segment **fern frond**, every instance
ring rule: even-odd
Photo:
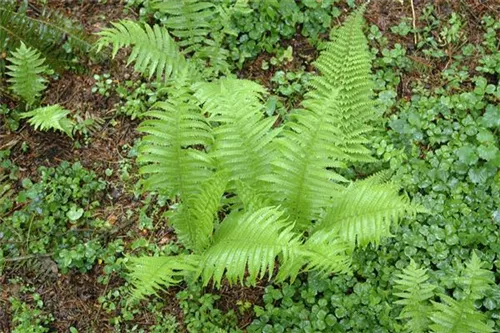
[[[434,310],[430,318],[433,323],[430,327],[433,333],[490,333],[494,332],[493,329],[484,323],[486,319],[483,314],[475,310],[473,302],[468,300],[461,301],[457,301],[446,295],[440,295],[441,300],[445,302],[443,303],[432,302]]]
[[[394,184],[389,183],[385,184],[374,184],[370,179],[367,181],[354,182],[346,189],[335,194],[326,213],[319,223],[315,226],[315,230],[327,230],[336,235],[353,246],[365,247],[370,243],[378,244],[382,237],[386,237],[390,236],[390,227],[392,223],[396,223],[403,217],[408,214],[413,216],[419,211],[419,207],[410,203],[409,199],[405,196],[398,195],[399,187]]]
[[[336,108],[336,95],[334,91],[330,96],[314,102],[314,105],[304,102],[308,106],[307,110],[300,110],[294,116],[293,121],[286,124],[281,136],[275,142],[275,146],[278,156],[273,162],[273,171],[271,175],[265,175],[261,177],[271,183],[272,198],[284,207],[291,218],[297,221],[297,227],[302,230],[307,228],[313,220],[317,220],[322,210],[327,204],[332,196],[340,187],[337,183],[346,181],[346,179],[333,170],[344,166],[341,160],[341,153],[333,143],[336,139],[338,133],[335,119],[332,115]]]
[[[211,279],[218,288],[224,275],[230,283],[243,282],[248,271],[248,281],[254,285],[258,276],[261,280],[267,272],[271,279],[277,258],[280,254],[285,261],[295,254],[294,250],[300,246],[300,241],[296,234],[292,232],[293,225],[282,218],[283,213],[273,207],[266,207],[259,210],[241,215],[237,213],[239,218],[228,218],[224,220],[214,236],[214,243],[202,256],[200,263],[201,269],[199,273],[205,286]]]
[[[273,153],[270,144],[278,131],[272,129],[275,119],[270,117],[264,118],[263,113],[264,106],[261,101],[266,92],[265,88],[258,84],[247,80],[224,79],[209,83],[202,83],[195,86],[195,96],[203,105],[203,111],[209,114],[209,119],[214,125],[214,132],[215,141],[212,154],[218,163],[220,168],[229,172],[229,181],[239,180],[253,186],[258,187],[257,177],[269,173],[269,167]]]
[[[37,130],[46,131],[52,129],[61,131],[71,137],[72,135],[75,124],[71,119],[67,118],[67,115],[70,114],[70,111],[63,108],[57,104],[44,107],[38,108],[28,112],[25,112],[19,117],[24,118],[31,118],[27,121]]]
[[[21,43],[20,47],[11,53],[12,56],[6,59],[12,64],[6,67],[10,70],[6,73],[11,77],[7,81],[11,83],[11,88],[13,92],[21,97],[26,101],[28,105],[32,105],[40,97],[40,93],[45,89],[47,80],[41,75],[49,71],[47,66],[44,66],[45,59],[41,57],[40,53],[34,49],[29,48],[23,43]]]
[[[401,292],[393,293],[401,299],[394,303],[404,306],[399,318],[408,320],[405,324],[406,332],[417,333],[426,333],[430,322],[429,318],[431,308],[428,304],[428,300],[434,296],[434,292],[435,286],[426,282],[429,278],[426,269],[422,269],[417,267],[416,263],[412,260],[409,266],[403,270],[401,274],[396,274],[397,280],[395,280],[395,288]]]
[[[141,173],[147,175],[144,185],[146,189],[166,194],[172,197],[180,195],[182,199],[198,192],[200,184],[211,175],[212,162],[204,150],[213,140],[211,129],[195,104],[190,99],[190,92],[184,87],[176,87],[177,93],[164,102],[158,102],[151,111],[147,112],[146,116],[150,118],[141,123],[139,131],[147,134],[143,139],[139,151],[138,162],[145,164],[140,169]]]
[[[337,111],[335,115],[338,126],[337,141],[336,143],[343,153],[345,158],[351,161],[369,162],[374,160],[369,150],[365,146],[369,141],[366,135],[373,130],[370,124],[374,119],[376,115],[374,110],[372,96],[373,82],[371,78],[371,58],[366,37],[362,31],[364,6],[348,17],[342,26],[334,31],[331,36],[331,42],[327,43],[326,49],[321,52],[320,56],[314,64],[322,75],[315,77],[309,82],[314,89],[309,94],[311,99],[321,99],[330,95],[333,90],[337,90]]]
[[[468,299],[475,301],[476,300],[482,298],[495,282],[495,280],[493,272],[482,267],[486,264],[481,261],[478,257],[474,251],[470,259],[457,282],[463,286],[467,295]]]
[[[19,46],[21,42],[41,53],[52,69],[60,69],[71,60],[72,55],[67,53],[62,46],[65,42],[70,47],[73,54],[78,54],[82,55],[87,54],[91,50],[92,44],[91,38],[86,34],[81,25],[74,22],[60,13],[49,9],[45,6],[36,16],[28,16],[23,5],[18,7],[16,3],[12,1],[2,1],[2,5],[0,8],[0,49],[7,52]],[[2,72],[2,60],[0,56],[0,72]]]
[[[155,294],[160,290],[163,290],[184,280],[195,272],[198,258],[192,255],[180,256],[143,257],[130,257],[127,266],[131,283],[133,286],[133,291],[131,296],[131,300],[138,300],[143,298],[148,295]]]
[[[214,219],[219,209],[220,201],[225,189],[227,180],[223,174],[219,173],[215,173],[201,184],[199,193],[187,198],[171,218],[171,222],[176,231],[177,236],[184,246],[191,249],[197,253],[201,252],[208,247],[211,241],[214,228]]]
[[[211,23],[212,19],[216,13],[215,10],[216,6],[212,3],[207,1],[191,0],[176,1],[176,0],[157,0],[152,3],[153,8],[163,13],[168,15],[163,24],[173,35],[179,39],[179,46],[183,47],[185,53],[189,53],[195,50],[196,46],[204,41],[212,31],[212,27]]]
[[[98,33],[100,37],[97,43],[97,53],[103,48],[111,44],[113,46],[112,57],[114,58],[120,48],[132,46],[132,52],[129,57],[127,64],[135,63],[135,70],[146,75],[150,78],[155,74],[158,81],[163,78],[166,80],[172,76],[176,76],[180,72],[188,68],[195,77],[195,71],[186,61],[183,55],[179,52],[178,47],[165,28],[155,25],[151,28],[148,24],[143,24],[128,20],[123,20],[117,23],[112,23],[113,28],[108,28],[103,30]]]

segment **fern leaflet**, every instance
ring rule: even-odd
[[[44,107],[38,108],[28,112],[24,112],[21,116],[21,118],[31,118],[27,121],[34,126],[35,130],[40,130],[45,131],[51,129],[58,130],[66,134],[72,138],[72,135],[75,124],[72,120],[67,118],[67,115],[70,114],[70,111],[65,109],[60,106],[56,104]]]

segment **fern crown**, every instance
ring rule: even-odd
[[[134,297],[141,297],[184,280],[201,279],[204,285],[212,282],[219,287],[223,282],[255,284],[258,279],[293,280],[300,272],[313,271],[319,274],[348,271],[352,252],[356,247],[379,243],[383,237],[390,236],[390,227],[405,216],[416,214],[420,209],[406,197],[398,195],[398,186],[388,183],[387,174],[381,173],[362,181],[352,182],[342,176],[342,171],[352,163],[372,161],[366,143],[375,115],[372,107],[371,94],[370,57],[362,30],[363,8],[354,13],[334,35],[332,41],[316,63],[320,74],[314,79],[301,107],[283,127],[275,128],[276,119],[264,115],[265,88],[254,82],[228,77],[216,79],[215,71],[200,68],[194,45],[199,44],[209,22],[220,13],[227,13],[235,8],[221,10],[209,2],[167,2],[153,1],[153,5],[160,7],[169,15],[166,27],[142,25],[128,21],[117,23],[99,34],[98,49],[112,44],[114,55],[122,46],[133,48],[129,60],[139,72],[164,81],[168,100],[159,102],[148,112],[139,129],[144,135],[139,152],[144,189],[165,194],[177,203],[170,214],[169,222],[190,254],[174,257],[136,258],[131,261],[131,278],[135,286]],[[177,44],[170,35],[180,39]],[[275,276],[277,261],[280,268]]]

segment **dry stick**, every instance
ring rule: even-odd
[[[411,7],[412,13],[412,20],[414,39],[415,46],[417,45],[418,41],[416,29],[416,16],[415,11],[414,4],[413,0],[410,0]]]

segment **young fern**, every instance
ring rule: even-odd
[[[439,294],[440,302],[432,300],[435,296],[434,292],[435,286],[427,283],[428,277],[425,269],[419,269],[413,261],[402,273],[397,275],[395,288],[399,290],[395,295],[402,299],[395,302],[404,306],[399,318],[407,320],[405,326],[406,332],[417,333],[423,332],[442,333],[490,333],[494,330],[485,323],[486,316],[476,310],[474,302],[482,298],[494,283],[494,276],[492,272],[482,268],[483,264],[474,252],[470,261],[466,264],[466,268],[462,270],[461,276],[457,278],[458,285],[461,285],[465,292],[465,298],[456,300],[445,294]]]
[[[426,282],[429,278],[426,269],[418,268],[413,260],[410,264],[402,273],[396,275],[397,278],[395,288],[400,291],[394,294],[402,299],[394,302],[404,306],[403,310],[398,318],[408,320],[405,324],[406,332],[417,333],[427,333],[430,321],[429,316],[431,309],[428,301],[434,297],[434,292],[435,286]]]
[[[14,93],[23,98],[29,106],[37,101],[41,94],[41,93],[46,87],[47,80],[41,75],[49,72],[49,68],[43,64],[45,60],[37,50],[29,48],[22,41],[20,47],[15,51],[13,51],[11,57],[6,58],[12,64],[7,66],[8,71],[7,73],[10,77],[7,82],[12,83],[10,87]]]

